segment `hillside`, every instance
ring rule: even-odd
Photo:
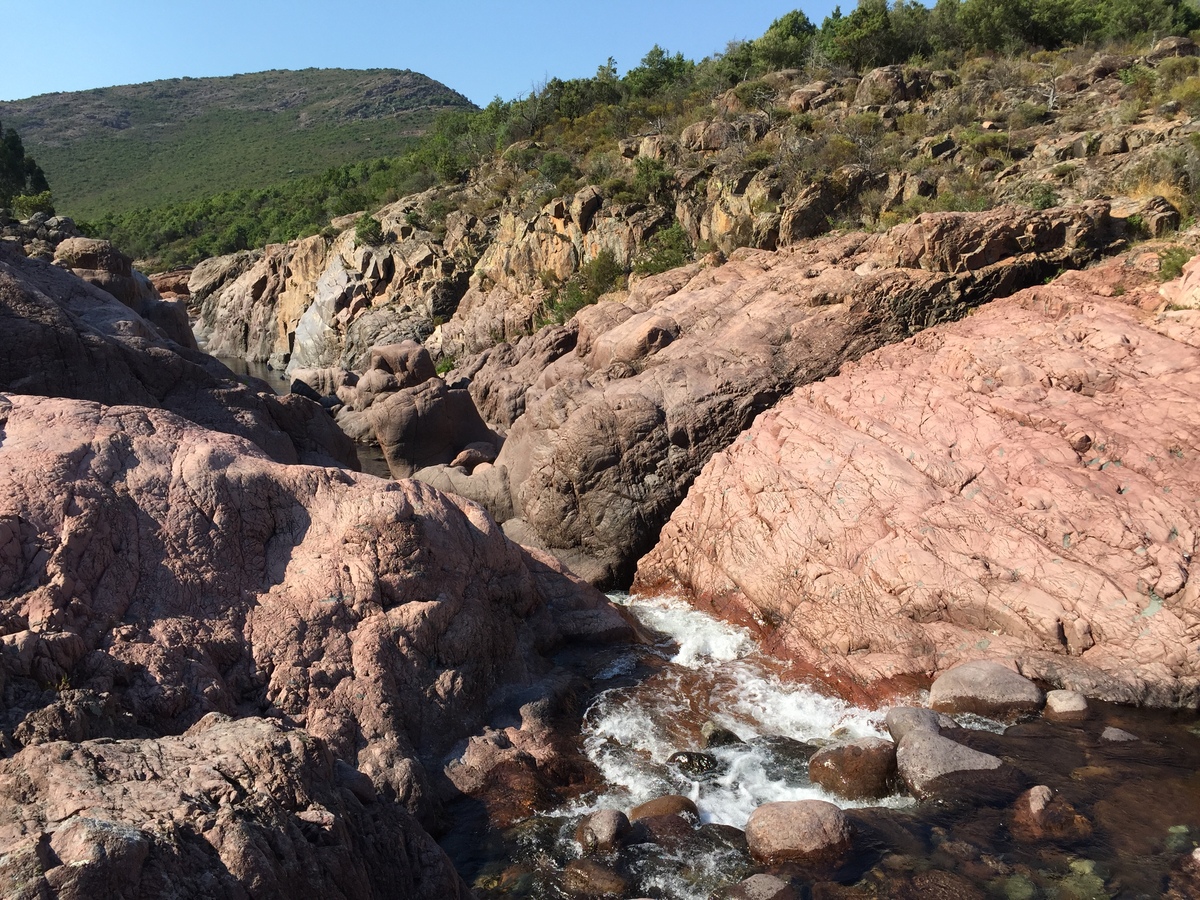
[[[0,104],[0,120],[20,133],[27,149],[47,174],[59,212],[82,218],[210,196],[218,192],[261,186],[360,160],[396,154],[409,147],[440,111],[473,108],[468,99],[426,76],[405,70],[308,69],[301,71],[274,71],[217,78],[185,78],[77,92],[49,94]]]

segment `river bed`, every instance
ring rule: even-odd
[[[664,637],[656,645],[604,648],[590,663],[594,690],[582,712],[579,739],[583,752],[602,776],[602,784],[556,808],[537,811],[504,832],[481,832],[480,820],[460,824],[442,841],[479,897],[566,898],[582,896],[576,826],[586,814],[604,808],[629,809],[655,797],[677,793],[695,801],[701,820],[693,835],[670,846],[642,842],[596,860],[621,886],[607,896],[708,900],[751,874],[767,872],[792,880],[803,897],[992,897],[1019,900],[1039,898],[1150,898],[1162,896],[1168,873],[1200,844],[1200,721],[1194,711],[1139,710],[1094,703],[1090,719],[1076,726],[1049,723],[1038,717],[1009,726],[976,716],[959,717],[953,739],[998,756],[1022,771],[1027,785],[1048,784],[1087,820],[1087,836],[1031,841],[1013,836],[1012,797],[953,798],[920,805],[902,790],[878,802],[851,803],[829,795],[807,780],[807,752],[828,741],[886,734],[883,710],[860,709],[780,678],[781,664],[760,653],[748,633],[699,613],[676,599],[615,596],[638,620]],[[764,802],[812,798],[827,800],[849,810],[857,835],[853,856],[836,871],[812,872],[790,865],[763,867],[749,858],[739,832],[752,811]],[[670,762],[672,754],[701,748],[701,728],[706,721],[732,731],[746,743],[711,749],[715,770],[692,778]],[[1098,735],[1111,724],[1140,738],[1127,744],[1102,741]]]

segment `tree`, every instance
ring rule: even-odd
[[[14,129],[5,130],[0,126],[0,206],[10,206],[16,197],[24,195],[39,195],[50,191],[44,174],[33,158],[27,155],[20,137]]]
[[[807,59],[809,45],[817,32],[816,27],[801,10],[793,10],[773,22],[764,34],[752,44],[752,59],[756,69],[762,72],[801,67]]]
[[[627,72],[623,80],[630,94],[635,97],[650,97],[685,77],[695,65],[689,60],[685,59],[680,52],[672,56],[660,46],[655,44],[642,60],[640,65]]]

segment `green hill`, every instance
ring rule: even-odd
[[[49,94],[18,101],[0,102],[0,121],[20,132],[27,152],[38,161],[52,187],[58,212],[83,219],[269,184],[360,160],[396,155],[407,149],[441,111],[475,108],[465,97],[426,76],[406,70],[309,69],[300,71],[275,71],[216,78],[185,78],[77,92]]]

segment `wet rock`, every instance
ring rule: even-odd
[[[896,784],[896,746],[893,742],[873,737],[867,737],[858,740],[836,744],[818,750],[809,760],[809,777],[813,783],[838,796],[856,800],[885,797],[894,791]]]
[[[572,860],[565,867],[562,878],[562,889],[569,896],[589,898],[600,897],[618,898],[627,896],[631,886],[629,880],[610,867],[591,860]]]
[[[714,773],[718,768],[718,763],[715,757],[711,754],[693,751],[681,751],[673,754],[668,758],[668,763],[675,767],[680,772],[690,777],[703,777]]]
[[[943,727],[953,727],[953,720],[933,710],[913,707],[896,707],[889,710],[885,719],[886,726],[894,741],[899,742],[909,731],[918,730],[939,734]]]
[[[984,781],[989,773],[996,773],[1004,763],[996,756],[977,751],[944,737],[926,731],[912,730],[903,737],[897,746],[897,763],[899,775],[912,794],[922,800],[936,795],[939,790],[939,781],[949,776],[970,773],[973,779]]]
[[[629,814],[629,822],[636,822],[642,819],[661,816],[678,815],[697,822],[699,821],[699,813],[695,803],[686,797],[675,795],[665,795],[634,807]]]
[[[681,814],[663,814],[665,815],[642,816],[632,823],[631,841],[638,843],[652,843],[676,851],[682,851],[691,845],[695,835],[695,827],[693,821]]]
[[[1101,734],[1101,740],[1109,742],[1120,743],[1131,742],[1139,740],[1137,736],[1129,732],[1115,727],[1110,726],[1105,728]]]
[[[721,894],[721,900],[800,900],[800,893],[787,882],[768,874],[757,874],[738,883]]]
[[[929,691],[929,704],[935,710],[951,713],[972,713],[1000,719],[1010,719],[1019,714],[1040,710],[1044,702],[1044,696],[1033,682],[1000,663],[984,660],[964,663],[943,673],[934,682]]]
[[[711,721],[706,721],[701,727],[700,731],[701,739],[701,746],[706,749],[719,747],[732,746],[744,743],[742,739],[734,732]]]
[[[851,848],[852,834],[850,824],[844,813],[835,805],[818,800],[771,802],[760,806],[751,814],[745,829],[749,849],[755,859],[768,863],[795,861],[823,865],[836,864]]]
[[[748,742],[752,747],[761,748],[765,755],[764,770],[772,780],[782,780],[795,784],[802,784],[807,778],[809,758],[819,749],[817,745],[779,735],[761,735]]]
[[[1055,690],[1047,693],[1045,707],[1043,714],[1047,720],[1059,722],[1077,722],[1085,720],[1090,712],[1086,697],[1078,692],[1066,690]]]
[[[1164,896],[1165,900],[1193,900],[1200,895],[1200,847],[1183,856],[1172,868],[1168,876],[1166,890]]]
[[[1021,795],[1014,804],[1012,827],[1013,834],[1023,841],[1053,840],[1060,841],[1080,841],[1092,836],[1092,826],[1070,803],[1047,786],[1038,785]]]
[[[604,809],[590,814],[581,821],[575,832],[575,839],[584,854],[608,854],[619,848],[629,835],[631,823],[624,813],[618,810]]]

